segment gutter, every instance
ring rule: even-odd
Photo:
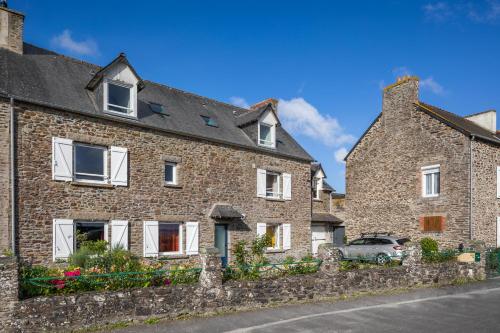
[[[471,135],[469,147],[469,157],[470,161],[469,170],[469,178],[470,182],[469,195],[470,196],[469,201],[469,206],[470,204],[469,211],[469,239],[472,240],[473,238],[473,228],[472,224],[473,212],[472,195],[473,183],[473,175],[472,171],[473,155],[472,144],[475,139],[475,135]]]
[[[16,132],[15,122],[14,97],[10,97],[10,152],[9,156],[10,164],[10,180],[11,212],[11,249],[14,255],[16,255],[16,215],[15,192],[15,130]]]

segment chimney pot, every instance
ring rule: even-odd
[[[251,110],[257,110],[261,108],[270,104],[275,112],[277,112],[278,100],[274,98],[269,98],[262,101],[252,105],[250,107]]]

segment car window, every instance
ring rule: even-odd
[[[389,245],[394,243],[389,239],[377,239],[377,244],[380,245]]]
[[[368,238],[366,239],[365,240],[365,245],[376,245],[378,242],[378,240],[373,238]]]
[[[365,241],[364,239],[358,239],[351,241],[350,245],[364,245]]]
[[[408,238],[401,238],[403,239],[398,239],[397,242],[399,245],[403,245],[408,242],[410,242],[410,239]]]

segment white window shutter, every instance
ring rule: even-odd
[[[500,166],[497,166],[497,198],[500,198]]]
[[[73,220],[69,219],[53,219],[53,260],[62,259],[66,259],[73,253],[74,241],[74,229]]]
[[[73,141],[70,139],[52,137],[52,178],[55,180],[72,181],[73,177]]]
[[[126,250],[128,249],[128,221],[124,220],[112,220],[111,223],[111,247],[113,248],[120,247]]]
[[[257,169],[257,197],[266,197],[266,170],[261,169]]]
[[[186,253],[187,255],[191,255],[198,254],[199,242],[199,223],[197,222],[186,222],[185,227],[186,225]]]
[[[283,249],[286,250],[290,249],[291,247],[291,224],[284,224],[282,225],[283,229]]]
[[[286,200],[291,200],[291,174],[285,173],[282,174],[283,182],[283,199]]]
[[[266,233],[266,223],[257,223],[257,236],[260,237],[264,236]]]
[[[111,184],[119,186],[128,186],[128,153],[127,148],[117,147],[112,146],[110,149],[111,155]]]
[[[159,248],[158,244],[159,238],[159,228],[158,221],[144,221],[143,237],[144,245],[144,257],[157,257],[159,252]]]

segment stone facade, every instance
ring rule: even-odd
[[[450,262],[438,264],[423,264],[418,260],[413,260],[407,265],[390,268],[381,268],[345,271],[338,271],[338,250],[325,244],[320,249],[321,254],[327,265],[318,273],[252,281],[234,281],[211,283],[220,280],[221,270],[212,270],[209,275],[212,282],[202,281],[198,284],[139,289],[109,292],[90,292],[73,295],[34,298],[21,301],[15,304],[10,319],[4,322],[5,330],[19,331],[50,330],[66,331],[73,328],[80,328],[126,320],[139,319],[149,316],[157,316],[173,319],[183,315],[199,315],[222,311],[258,308],[271,304],[286,304],[292,302],[323,299],[330,297],[347,296],[361,292],[372,292],[437,284],[446,285],[466,279],[484,279],[484,264]],[[202,266],[210,269],[220,264],[216,257],[214,261],[209,258],[213,254],[209,251],[201,254],[212,264]],[[219,274],[218,278],[212,275]]]
[[[0,46],[8,49],[14,52],[21,54],[23,53],[23,37],[24,15],[15,11],[6,8],[0,7]]]
[[[10,257],[0,257],[0,294],[2,299],[0,303],[0,331],[2,331],[3,326],[2,325],[10,320],[13,312],[16,310],[19,301],[18,294],[19,283],[18,282],[18,263],[16,258]]]
[[[113,220],[129,220],[129,247],[136,254],[143,255],[143,220],[172,221],[200,221],[199,240],[200,247],[211,247],[214,243],[214,223],[224,221],[215,221],[208,216],[210,210],[215,203],[228,203],[244,213],[246,217],[243,221],[229,224],[229,247],[239,240],[253,240],[256,235],[256,223],[291,223],[291,250],[274,254],[273,260],[290,255],[298,257],[310,252],[311,193],[310,186],[310,163],[266,153],[190,138],[144,128],[26,104],[16,103],[17,138],[16,175],[18,182],[18,232],[19,254],[21,259],[39,263],[52,261],[52,231],[54,218]],[[68,138],[86,143],[127,147],[129,155],[129,182],[127,187],[95,186],[56,181],[51,178],[52,137]],[[271,167],[292,174],[292,197],[291,201],[273,200],[256,197],[256,168]],[[179,161],[180,186],[172,187],[163,186],[164,156],[175,156]],[[4,112],[7,101],[0,102],[0,120],[7,119]]]
[[[408,236],[415,240],[428,236],[434,238],[445,246],[456,247],[461,242],[469,238],[470,218],[470,139],[466,135],[423,112],[417,109],[418,95],[418,78],[408,78],[384,90],[383,99],[383,111],[349,155],[346,162],[346,207],[348,226],[346,232],[350,240],[363,232],[387,231],[403,236]],[[441,186],[441,194],[434,198],[426,198],[422,197],[421,168],[426,166],[440,164]],[[439,233],[426,233],[422,231],[419,221],[422,216],[445,216],[444,231]],[[490,188],[496,183],[491,177],[497,177],[494,169],[491,165],[488,169],[474,170],[478,174],[485,172],[492,174],[484,182],[490,182],[488,191],[477,188],[473,195],[477,198],[488,196],[493,200],[497,198]],[[477,236],[491,244],[491,237],[483,237],[488,233],[495,234],[493,219],[487,231],[478,231]],[[496,202],[489,209],[496,209]],[[483,163],[477,158],[476,165]],[[482,230],[478,220],[474,220]]]

